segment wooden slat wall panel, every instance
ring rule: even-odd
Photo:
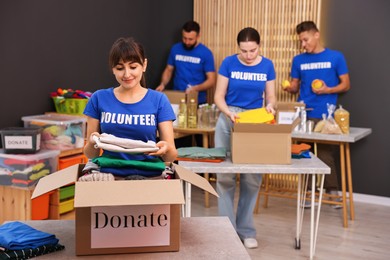
[[[277,74],[276,85],[276,89],[278,101],[295,101],[297,96],[286,93],[280,89],[280,84],[283,79],[289,78],[290,69],[292,57],[300,52],[300,46],[295,31],[295,26],[300,22],[306,20],[313,20],[319,27],[321,0],[209,0],[194,0],[194,20],[200,23],[201,29],[201,41],[213,51],[217,70],[225,57],[238,51],[236,40],[237,35],[240,30],[245,27],[254,27],[261,33],[261,52],[264,56],[273,60]],[[213,91],[209,92],[209,102],[212,102],[213,95]]]

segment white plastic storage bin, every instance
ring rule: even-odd
[[[58,157],[61,151],[53,150],[41,150],[34,154],[5,154],[4,149],[0,149],[0,185],[5,186],[13,186],[13,187],[29,189],[33,188],[39,179],[57,171],[58,163]]]
[[[21,117],[24,122],[24,127],[37,126],[42,126],[41,141],[41,149],[58,150],[62,151],[75,149],[84,147],[85,132],[86,130],[86,118],[79,116],[64,115],[52,114],[47,114],[43,115],[38,115]]]

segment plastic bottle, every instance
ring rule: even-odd
[[[203,107],[203,105],[199,105],[197,112],[197,126],[198,128],[202,128],[204,127],[202,123]]]
[[[344,134],[349,134],[349,128],[350,122],[349,117],[350,119],[350,113],[346,110],[340,105],[339,104],[339,108],[335,110],[334,114],[334,118],[336,122],[339,126],[343,133]]]
[[[195,99],[191,98],[190,101],[188,109],[188,128],[197,128],[197,104],[195,103]]]
[[[178,121],[178,127],[181,128],[187,128],[187,105],[185,100],[186,99],[182,98],[179,106]]]

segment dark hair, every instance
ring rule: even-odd
[[[244,42],[253,41],[257,43],[258,44],[260,44],[260,36],[259,32],[255,29],[251,27],[246,27],[239,32],[237,38],[237,44],[240,44],[240,42]]]
[[[143,66],[146,59],[143,46],[132,38],[123,38],[123,37],[116,40],[112,46],[109,55],[109,65],[110,69],[114,68],[122,60],[125,62],[133,62],[141,64]],[[141,81],[141,86],[145,87],[146,83],[145,77],[143,74]]]
[[[313,21],[305,21],[303,22],[302,22],[296,26],[296,33],[299,34],[303,32],[312,31],[318,32],[319,31],[316,25]]]
[[[184,32],[188,32],[195,31],[198,35],[200,31],[200,27],[198,23],[194,21],[190,20],[192,21],[188,21],[183,25],[182,30],[186,31]]]

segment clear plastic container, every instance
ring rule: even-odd
[[[38,126],[42,127],[41,140],[41,149],[58,150],[62,150],[60,151],[82,148],[84,144],[86,128],[86,118],[82,116],[61,115],[57,114],[47,114],[43,115],[38,115],[21,117],[24,122],[24,127]]]
[[[6,154],[3,149],[0,149],[0,163],[2,166],[2,170],[4,173],[8,172],[8,174],[0,174],[0,185],[7,186],[11,186],[16,188],[31,189],[35,186],[39,179],[57,171],[58,163],[58,157],[61,151],[49,150],[41,150],[34,154]]]

